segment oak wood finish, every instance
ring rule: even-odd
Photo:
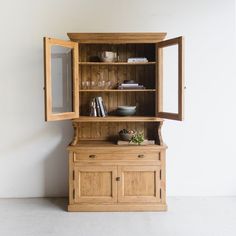
[[[47,38],[44,39],[45,60],[45,99],[46,103],[45,110],[46,120],[55,120],[72,119],[74,134],[73,140],[68,147],[69,155],[69,200],[68,211],[167,211],[166,198],[166,146],[162,140],[161,129],[165,118],[183,120],[183,41],[182,37],[163,41],[167,33],[67,33],[71,41],[65,41]],[[52,45],[59,45],[73,49],[73,113],[52,114],[51,87],[50,49]],[[178,114],[163,112],[163,84],[166,80],[163,76],[163,49],[172,45],[178,45],[178,84]],[[155,140],[155,144],[146,146],[120,146],[116,144],[118,131],[125,128],[142,131],[146,139]],[[106,117],[89,117],[89,107],[90,99],[101,95],[110,115]],[[115,111],[118,105],[137,105],[137,112],[135,116],[127,117],[117,116]],[[117,62],[107,63],[93,60],[94,56],[98,57],[104,51],[115,51],[119,57]],[[125,80],[133,80],[144,85],[146,89],[124,90],[117,90],[117,85]],[[97,83],[101,80],[110,81],[112,86],[108,88],[86,88],[82,86],[85,81]],[[128,63],[127,59],[131,57],[147,57],[148,63]]]
[[[144,146],[140,146],[136,148],[128,147],[120,148],[116,145],[109,142],[102,142],[96,141],[92,142],[84,141],[76,146],[68,146],[69,153],[70,177],[70,193],[72,193],[72,198],[68,207],[68,211],[154,211],[167,210],[165,198],[165,181],[163,169],[165,169],[165,156],[162,154],[167,150],[165,146],[156,145]]]
[[[150,166],[134,166],[128,165],[130,166],[118,166],[118,174],[121,179],[118,183],[118,201],[121,202],[132,202],[130,203],[137,202],[160,202],[160,168],[158,165]]]
[[[44,38],[44,59],[45,77],[44,75],[45,81],[45,116],[45,120],[48,121],[71,119],[75,118],[79,116],[79,96],[78,92],[79,88],[78,77],[78,68],[77,64],[78,60],[78,44],[73,42],[70,42],[62,40],[49,38]],[[72,94],[73,112],[56,113],[52,113],[52,92],[51,69],[51,47],[56,45],[61,46],[67,48],[71,48],[72,50],[72,72],[73,76],[72,80],[73,88]]]
[[[100,90],[102,89],[98,90],[100,89],[82,89],[78,92],[154,92],[157,90],[155,89],[106,89]]]
[[[74,166],[74,173],[75,195],[74,202],[76,203],[83,202],[87,203],[94,202],[98,203],[101,202],[108,203],[117,201],[117,185],[115,177],[117,176],[117,170],[116,166],[98,166],[94,165],[92,166]]]
[[[157,105],[156,114],[157,116],[169,119],[178,120],[182,121],[184,117],[184,52],[183,54],[184,48],[184,38],[182,37],[177,37],[179,38],[175,38],[168,40],[163,41],[156,44],[157,55],[158,59],[157,64],[157,71],[156,75],[157,75],[158,90],[156,94],[157,94]],[[167,47],[177,45],[178,47],[178,113],[174,113],[166,112],[163,109],[163,79],[164,81],[163,72],[163,48]]]
[[[70,39],[70,40],[82,43],[95,43],[99,44],[104,43],[113,43],[117,44],[128,43],[153,43],[161,41],[165,38],[166,34],[167,33],[67,33],[67,34]]]
[[[118,65],[116,66],[123,65],[127,66],[129,65],[133,66],[137,65],[135,66],[140,65],[154,65],[157,63],[155,62],[142,62],[144,63],[137,62],[133,63],[129,62],[79,62],[79,65],[93,65],[108,66],[113,66]]]
[[[75,122],[159,122],[164,120],[162,118],[154,117],[135,116],[126,117],[116,116],[99,117],[83,116],[78,117],[80,118],[74,119],[72,120]]]
[[[137,211],[141,212],[154,211],[167,211],[167,205],[165,204],[135,204],[137,203],[129,204],[124,204],[119,203],[115,204],[76,204],[68,205],[68,211],[73,212],[124,212]]]

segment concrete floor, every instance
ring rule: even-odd
[[[49,235],[66,236],[94,236],[119,236],[140,236],[195,236],[236,236],[236,198],[218,197],[179,197],[177,198],[168,198],[169,208],[168,212],[130,212],[126,213],[122,212],[114,213],[70,213],[66,212],[67,199],[63,198],[46,198],[24,199],[0,199],[0,236],[45,236]]]

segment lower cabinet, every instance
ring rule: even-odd
[[[70,156],[69,171],[70,175],[69,179],[70,193],[68,210],[71,211],[162,211],[167,209],[165,198],[165,149],[156,154],[152,153],[148,156],[148,152],[141,156],[146,158],[137,159],[127,158],[128,162],[121,156],[123,155],[119,153],[118,157],[114,154],[107,158],[107,155],[102,155],[102,153],[89,155],[78,152],[70,151]],[[140,154],[131,154],[132,157],[136,155],[139,158]],[[130,154],[124,153],[124,158]],[[85,159],[87,155],[89,159]]]

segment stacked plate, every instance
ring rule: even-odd
[[[135,114],[136,112],[136,106],[118,106],[117,110],[115,111],[117,111],[117,115],[124,116],[131,116]]]

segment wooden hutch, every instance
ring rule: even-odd
[[[49,38],[44,38],[45,84],[45,121],[51,121],[71,119],[74,129],[74,139],[68,147],[69,155],[69,200],[68,211],[162,211],[167,210],[166,197],[165,160],[166,146],[163,142],[161,135],[161,129],[164,119],[183,120],[183,37],[164,40],[166,33],[67,33],[71,41],[66,41]],[[174,112],[166,112],[164,104],[164,93],[168,93],[168,90],[164,92],[165,74],[163,73],[165,64],[163,58],[164,50],[172,46],[176,47],[176,82],[172,82],[177,85],[177,96],[174,100],[177,108]],[[120,146],[116,144],[119,130],[125,129],[142,130],[147,139],[155,140],[155,145],[139,146]],[[114,87],[104,88],[91,88],[82,86],[87,82],[91,85],[92,80],[97,83],[101,78],[113,85],[128,79],[132,79],[144,85],[146,89],[119,90]],[[91,99],[96,96],[102,96],[108,111],[108,117],[97,117],[89,116],[89,106]],[[103,51],[116,51],[119,57],[117,62],[103,62],[90,60]],[[116,116],[115,111],[118,105],[137,105],[136,116]],[[149,62],[133,63],[126,62],[129,57],[146,57]],[[168,96],[172,96],[170,91]]]

